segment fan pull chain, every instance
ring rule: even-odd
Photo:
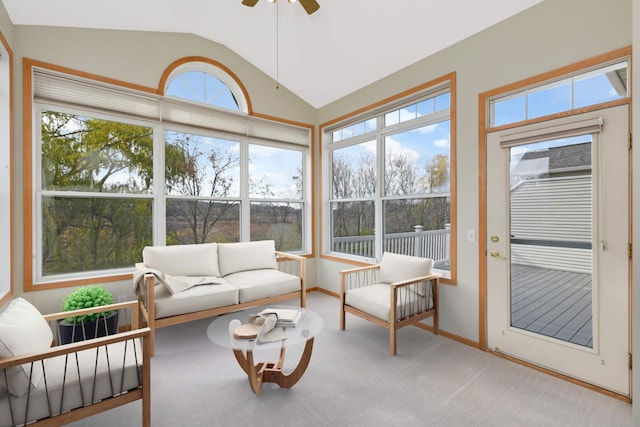
[[[279,89],[279,4],[280,3],[276,2],[276,89]]]

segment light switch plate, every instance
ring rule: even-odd
[[[470,242],[475,242],[476,238],[475,229],[468,229],[467,232],[467,241]]]

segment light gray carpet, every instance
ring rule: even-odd
[[[308,296],[308,307],[320,314],[324,321],[324,328],[316,339],[310,366],[300,382],[288,390],[266,383],[259,397],[253,394],[243,373],[229,350],[217,346],[207,339],[206,331],[211,319],[160,329],[157,333],[156,355],[152,360],[152,426],[470,426],[631,426],[631,405],[508,361],[440,336],[412,327],[405,328],[399,332],[398,356],[388,355],[388,334],[385,329],[347,314],[347,331],[338,331],[338,300],[315,291]],[[141,409],[139,401],[75,423],[71,426],[140,426]]]

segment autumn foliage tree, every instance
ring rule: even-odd
[[[422,225],[425,230],[443,229],[450,220],[448,195],[449,189],[449,160],[446,154],[437,154],[427,160],[423,168],[418,168],[407,155],[391,153],[386,153],[383,187],[385,198],[383,202],[385,233],[399,233],[413,231],[415,225]],[[360,236],[373,234],[374,214],[374,204],[372,200],[376,193],[377,178],[375,156],[364,155],[357,159],[338,155],[334,152],[332,180],[334,202],[332,207],[333,233],[334,237]],[[399,198],[393,196],[407,196]]]
[[[126,195],[147,193],[151,190],[153,173],[152,160],[152,130],[146,127],[55,112],[43,112],[41,131],[42,138],[41,152],[42,258],[44,275],[79,271],[115,268],[131,265],[131,259],[136,259],[144,246],[151,243],[151,199],[131,198]]]

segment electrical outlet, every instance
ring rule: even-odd
[[[117,296],[117,300],[120,304],[122,302],[126,302],[127,300],[126,295],[124,294],[120,294]]]

